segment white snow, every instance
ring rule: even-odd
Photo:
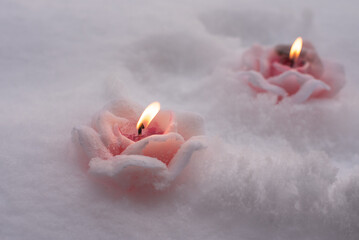
[[[358,30],[357,1],[315,1],[254,0],[138,1],[90,0],[86,1],[2,0],[0,4],[0,84],[1,133],[0,156],[0,239],[245,239],[359,239],[359,105]],[[125,193],[113,186],[105,186],[89,175],[73,148],[71,133],[72,127],[88,123],[96,112],[109,102],[118,98],[125,98],[144,106],[158,100],[165,109],[199,113],[204,118],[208,142],[205,150],[194,154],[187,167],[166,192],[145,191]],[[298,106],[286,101],[276,104],[276,97],[270,94],[254,94],[251,88],[239,81],[233,69],[237,67],[243,51],[255,43],[271,46],[280,43],[290,43],[299,35],[312,42],[321,56],[343,64],[346,72],[347,84],[335,98],[310,101]]]

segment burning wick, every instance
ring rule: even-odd
[[[291,60],[291,67],[294,67],[296,64],[301,52],[303,44],[303,41],[301,37],[298,37],[293,43],[291,47],[289,55],[289,59]]]
[[[160,110],[160,103],[158,102],[154,102],[147,106],[147,107],[142,114],[138,122],[136,127],[138,131],[138,135],[140,135],[142,134],[142,130],[146,128],[150,124],[153,119],[157,114]]]
[[[145,127],[143,124],[143,122],[140,127],[138,129],[138,135],[141,135],[142,133],[142,129],[146,128]]]

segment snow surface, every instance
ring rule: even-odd
[[[138,1],[90,0],[84,1],[0,0],[0,83],[1,135],[0,154],[0,239],[252,239],[359,239],[359,106],[358,81],[359,31],[358,2],[353,0],[343,1],[228,0]],[[208,142],[207,150],[194,154],[192,161],[170,189],[164,192],[142,192],[124,193],[111,186],[104,186],[89,176],[74,153],[71,141],[71,131],[74,126],[88,122],[94,113],[110,101],[122,97],[134,100],[144,106],[155,100],[160,101],[163,108],[196,112],[205,117]],[[249,87],[238,81],[232,69],[236,67],[242,52],[256,42],[267,45],[292,42],[299,35],[313,42],[321,56],[342,63],[346,68],[347,84],[335,99],[313,100],[301,105],[293,105],[285,101],[277,105],[275,97],[267,94],[255,95]]]

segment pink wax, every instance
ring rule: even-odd
[[[147,128],[143,129],[141,134],[138,134],[138,130],[136,128],[137,123],[133,121],[129,121],[118,126],[118,131],[123,138],[118,147],[118,143],[114,146],[108,146],[111,153],[115,155],[119,155],[131,144],[125,144],[126,141],[134,143],[153,135],[157,135],[166,134],[169,130],[173,121],[173,113],[170,111],[160,111],[154,118],[148,126]],[[143,155],[156,158],[168,165],[170,161],[177,152],[180,147],[184,141],[173,139],[169,139],[164,142],[151,142],[147,145],[143,151]]]
[[[168,165],[181,146],[184,142],[183,140],[179,140],[171,138],[164,142],[151,142],[147,145],[143,151],[142,150],[143,155],[159,159],[167,165]]]

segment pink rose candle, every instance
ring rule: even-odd
[[[75,142],[86,154],[89,160],[90,174],[104,176],[127,188],[149,184],[154,186],[159,189],[166,186],[177,177],[187,164],[193,153],[203,148],[204,146],[200,138],[195,136],[203,134],[203,119],[197,115],[188,113],[184,114],[178,114],[179,118],[177,119],[172,111],[166,111],[160,110],[160,105],[157,101],[151,104],[140,115],[140,108],[125,101],[118,101],[111,104],[94,117],[91,127],[85,126],[76,127],[73,131],[73,135]]]
[[[288,97],[293,103],[301,103],[311,98],[332,97],[338,93],[345,83],[345,76],[343,66],[326,60],[322,61],[319,57],[311,43],[303,40],[299,37],[292,45],[279,45],[274,48],[265,48],[259,45],[255,45],[244,53],[240,67],[241,73],[239,74],[240,78],[245,80],[254,89],[259,92],[270,92],[279,96],[279,98]]]

